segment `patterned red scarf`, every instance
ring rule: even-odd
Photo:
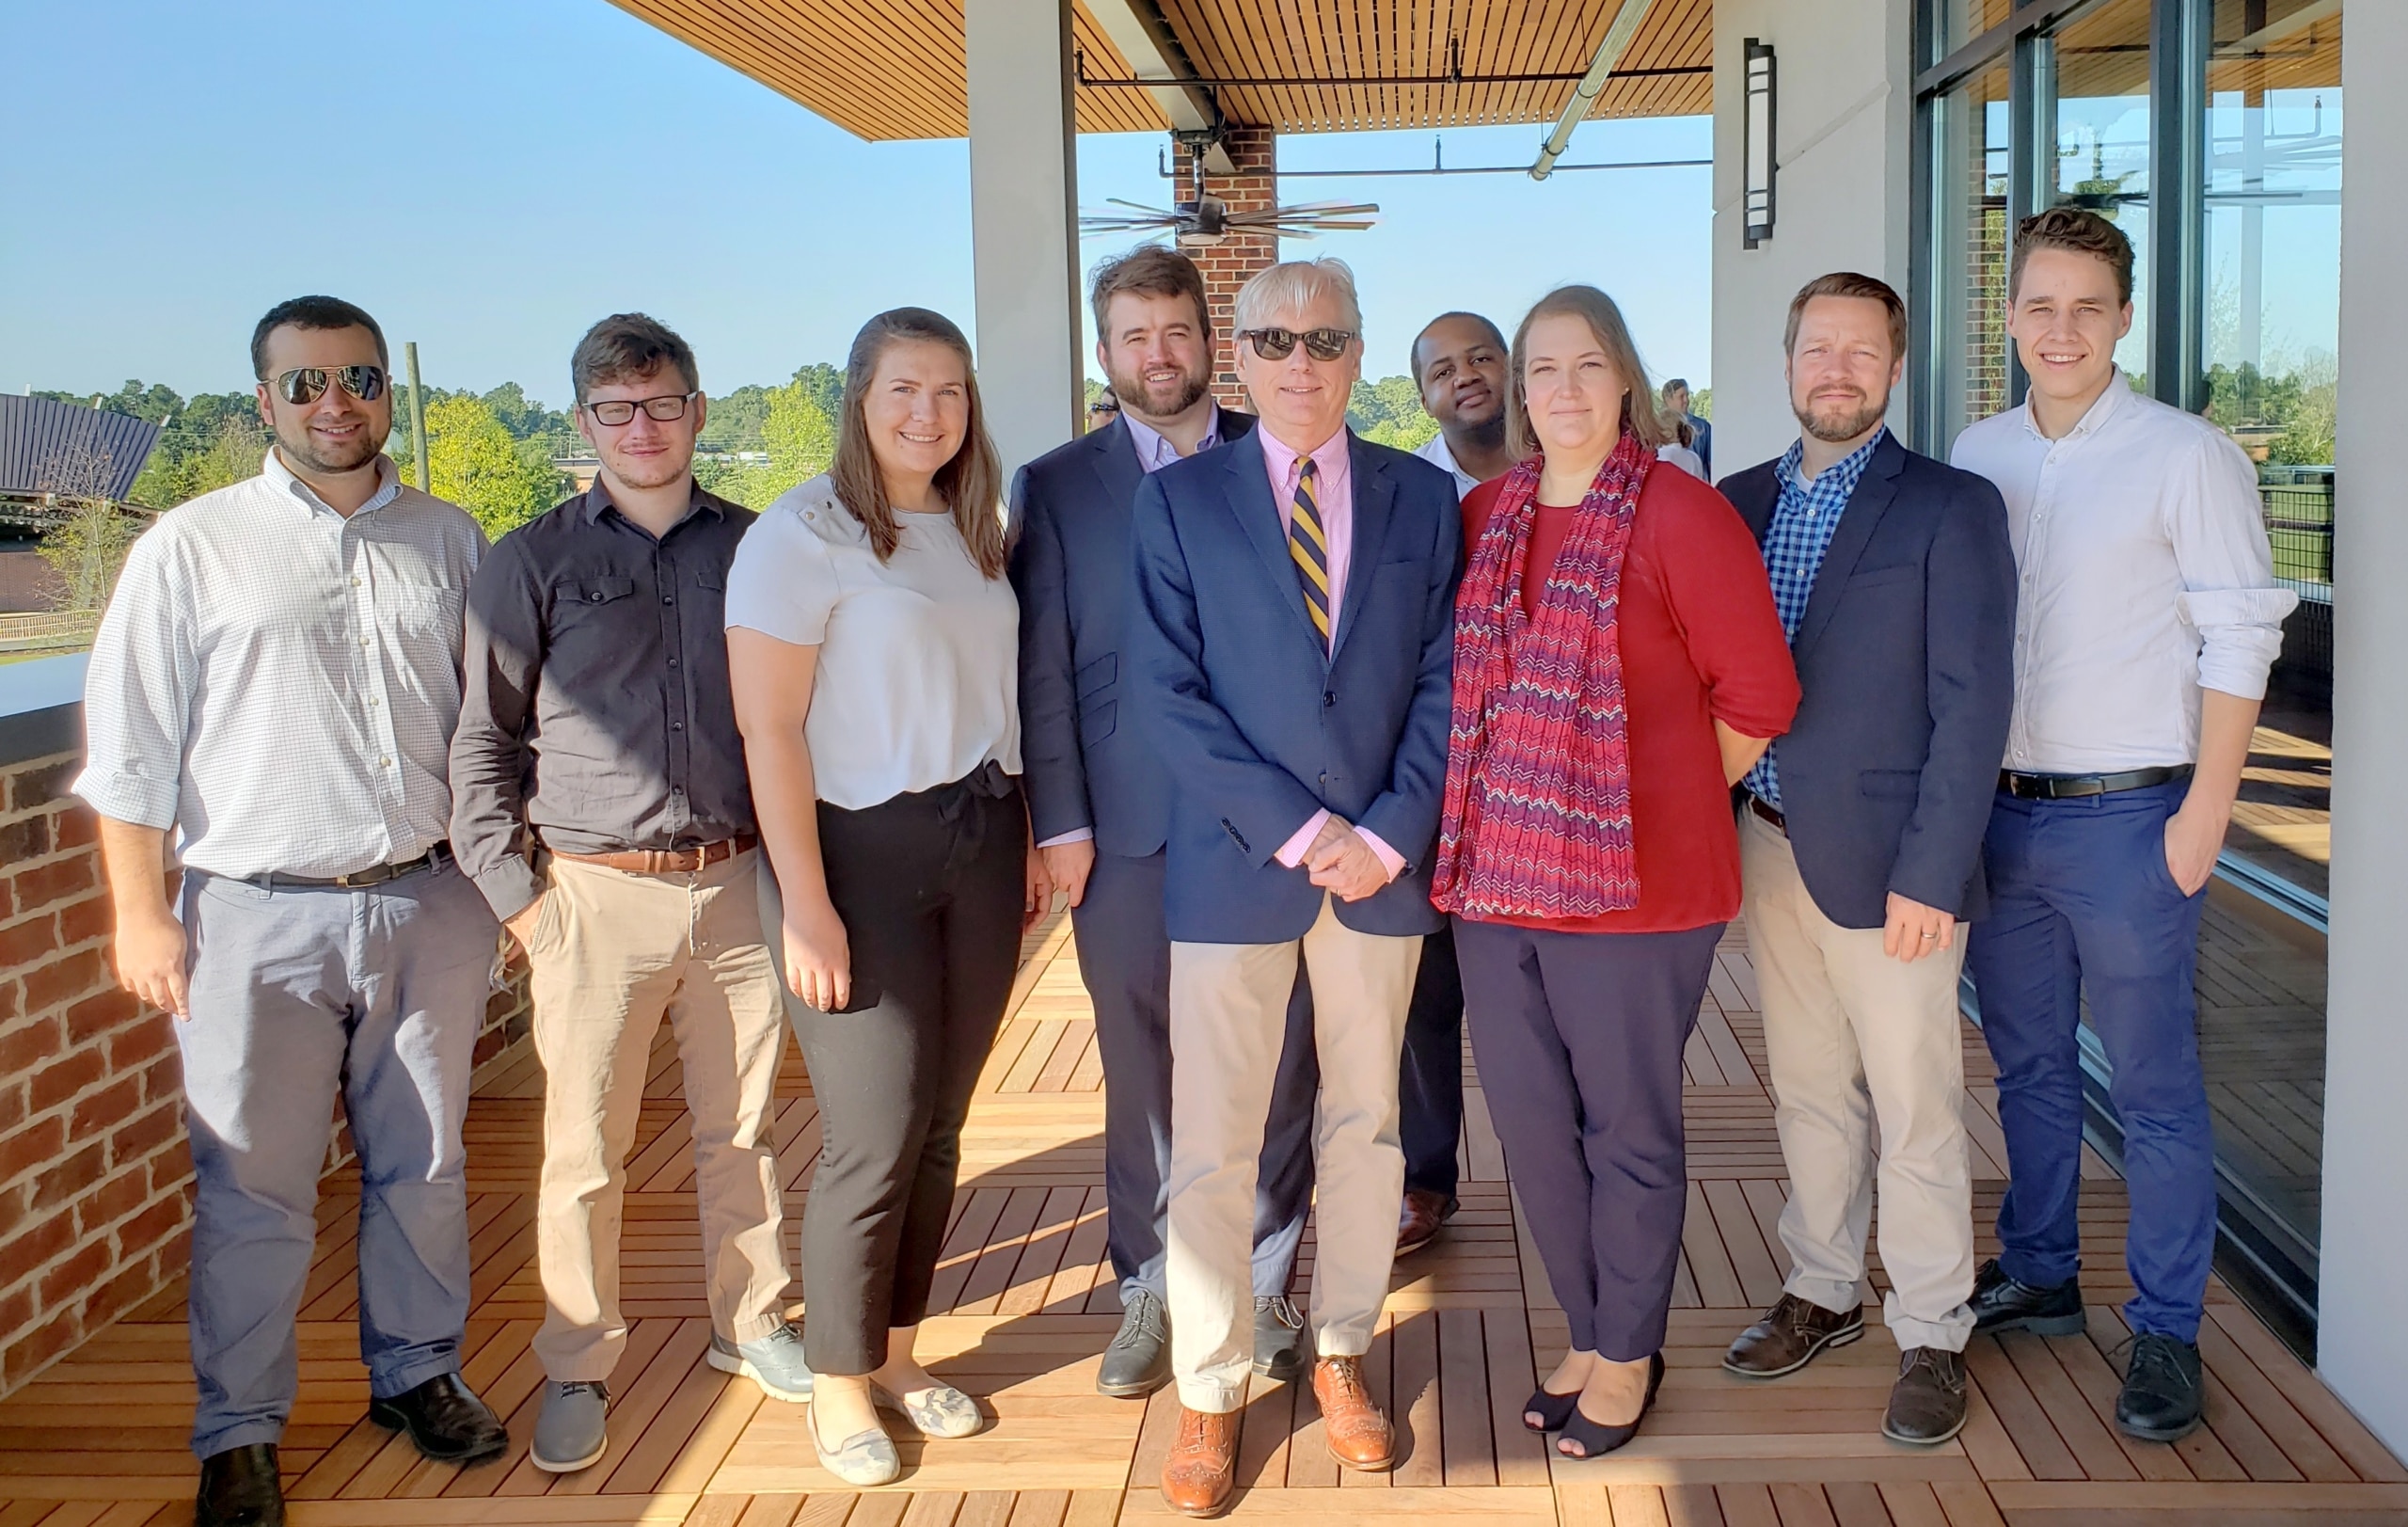
[[[1581,502],[1533,613],[1525,613],[1523,591],[1540,469],[1537,457],[1509,472],[1459,588],[1450,755],[1432,899],[1440,910],[1479,917],[1564,919],[1589,917],[1635,906],[1640,891],[1631,840],[1629,757],[1618,631],[1619,587],[1638,501],[1654,457],[1626,426]]]

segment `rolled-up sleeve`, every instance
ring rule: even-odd
[[[175,824],[181,789],[184,744],[198,671],[192,616],[168,539],[155,528],[135,541],[100,628],[87,665],[86,686],[87,763],[72,789],[103,817],[164,831]]]
[[[2168,533],[2183,585],[2177,606],[2180,618],[2200,633],[2199,681],[2202,686],[2245,699],[2262,699],[2270,669],[2282,646],[2282,621],[2298,603],[2298,594],[2276,583],[2254,468],[2236,445],[2220,437],[2202,440],[2179,469],[2185,476],[2167,496]]]

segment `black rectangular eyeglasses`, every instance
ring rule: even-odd
[[[373,401],[385,393],[388,375],[382,367],[372,365],[353,365],[337,368],[303,367],[279,373],[270,383],[277,394],[290,405],[302,406],[313,403],[324,395],[330,382],[359,401]]]
[[[683,417],[691,400],[700,395],[699,391],[686,393],[660,395],[638,401],[623,400],[607,400],[589,404],[585,406],[595,421],[605,425],[619,426],[631,422],[639,406],[648,417],[657,422],[673,422]]]
[[[1277,327],[1240,330],[1235,338],[1250,344],[1260,358],[1276,361],[1288,358],[1300,339],[1311,358],[1322,361],[1333,361],[1342,356],[1347,345],[1358,336],[1355,331],[1329,327],[1318,328],[1301,333]]]

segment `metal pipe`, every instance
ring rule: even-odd
[[[1590,72],[1550,72],[1365,76],[1199,76],[1169,82],[1138,78],[1104,78],[1086,75],[1082,68],[1076,82],[1082,88],[1128,88],[1158,90],[1166,83],[1207,87],[1244,87],[1281,88],[1466,86],[1586,81]],[[1645,78],[1710,75],[1712,65],[1655,67],[1609,71],[1609,78]]]
[[[428,439],[424,413],[423,389],[420,380],[418,348],[414,341],[405,343],[405,360],[410,388],[410,406],[416,485],[421,492],[432,493]]]
[[[1533,180],[1545,180],[1567,147],[1576,128],[1585,119],[1650,9],[1652,0],[1624,0],[1583,76],[1529,172]]]

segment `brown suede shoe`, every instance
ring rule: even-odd
[[[1164,1463],[1159,1487],[1166,1504],[1178,1514],[1197,1518],[1216,1517],[1228,1508],[1233,1490],[1239,1435],[1239,1414],[1200,1412],[1180,1407],[1178,1430]]]
[[[1732,1342],[1723,1360],[1725,1370],[1742,1376],[1768,1379],[1800,1370],[1824,1349],[1851,1344],[1864,1335],[1862,1310],[1832,1312],[1785,1292],[1765,1316]]]
[[[1402,1256],[1421,1249],[1434,1240],[1442,1223],[1454,1205],[1447,1196],[1431,1190],[1407,1188],[1402,1195],[1395,1256]]]
[[[1322,1357],[1313,1368],[1313,1392],[1325,1424],[1326,1444],[1332,1458],[1344,1467],[1367,1472],[1389,1470],[1394,1461],[1394,1438],[1389,1422],[1370,1399],[1358,1357]]]

